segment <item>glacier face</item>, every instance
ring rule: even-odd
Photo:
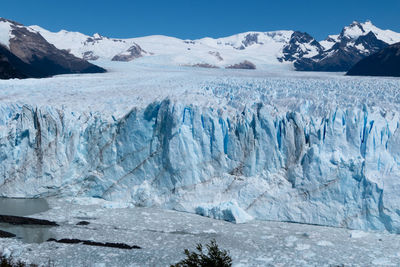
[[[209,104],[191,104],[192,98],[184,98],[179,90],[161,98],[137,105],[122,116],[116,118],[102,112],[87,112],[71,110],[66,106],[1,103],[0,110],[0,195],[10,197],[43,197],[51,195],[102,198],[108,200],[129,202],[139,206],[158,206],[238,222],[242,222],[253,219],[287,221],[363,229],[374,229],[400,232],[400,179],[400,146],[399,113],[396,108],[376,106],[374,92],[366,92],[372,98],[364,103],[340,104],[321,95],[322,103],[315,100],[315,92],[303,92],[301,97],[293,86],[306,89],[301,83],[309,83],[320,91],[323,85],[331,84],[332,77],[322,81],[308,79],[292,80],[279,79],[269,84],[260,81],[254,84],[244,77],[239,80],[222,79],[217,83],[200,83],[198,91],[192,92],[196,97],[199,92],[226,100],[218,104],[209,96]],[[390,94],[399,90],[398,80],[369,80],[372,89],[393,84]],[[358,81],[341,90],[349,97],[341,100],[345,102],[360,93]],[[282,88],[285,84],[293,87],[285,95],[272,85]],[[291,100],[282,104],[283,98]]]
[[[301,222],[366,229],[385,229],[397,232],[399,228],[398,205],[400,140],[397,115],[389,118],[375,114],[369,114],[368,110],[334,110],[320,121],[306,120],[298,113],[292,112],[274,117],[261,104],[230,117],[208,108],[182,105],[166,100],[153,103],[143,110],[133,110],[121,119],[111,123],[102,121],[101,117],[76,115],[53,109],[39,109],[29,106],[12,109],[2,109],[3,116],[9,116],[1,132],[1,192],[3,196],[24,196],[33,197],[59,194],[98,197],[113,200],[122,200],[145,206],[156,205],[192,212],[209,208],[209,213],[222,202],[235,199],[233,206],[258,219]]]

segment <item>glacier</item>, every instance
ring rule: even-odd
[[[91,197],[123,202],[138,206],[152,206],[183,211],[240,223],[254,219],[295,222],[367,230],[385,230],[395,233],[400,233],[400,180],[399,79],[343,77],[336,74],[289,74],[228,70],[195,70],[191,68],[161,69],[149,73],[145,60],[140,64],[131,65],[129,73],[116,71],[129,65],[114,64],[115,72],[89,75],[65,75],[43,80],[5,81],[0,82],[0,195],[6,197]]]

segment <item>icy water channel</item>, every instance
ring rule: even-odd
[[[4,198],[0,198],[0,215],[27,216],[47,211],[49,210],[49,205],[45,199],[26,199]],[[18,238],[27,243],[41,243],[47,240],[52,237],[49,226],[20,225],[15,225],[4,223],[0,223],[0,230],[6,231],[15,234]]]

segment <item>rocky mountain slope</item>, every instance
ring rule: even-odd
[[[400,42],[400,34],[387,30],[382,30],[376,27],[369,21],[364,23],[354,22],[349,26],[344,28],[338,36],[331,36],[320,43],[325,48],[320,50],[318,54],[310,58],[303,57],[295,61],[294,65],[297,70],[312,71],[347,71],[359,61],[364,58],[379,51],[396,42]]]
[[[400,43],[396,43],[364,59],[359,62],[348,71],[347,75],[372,76],[391,76],[400,77]]]
[[[0,19],[0,61],[1,67],[0,78],[4,79],[11,78],[30,78],[28,77],[38,78],[51,76],[59,74],[80,73],[90,73],[105,72],[105,70],[82,59],[74,56],[67,51],[59,49],[45,40],[41,34],[30,28],[9,20],[4,19]]]
[[[0,45],[0,79],[20,78],[20,79],[35,75],[31,67],[16,56],[3,46]]]

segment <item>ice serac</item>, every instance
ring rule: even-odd
[[[79,113],[64,109],[3,104],[0,109],[0,195],[11,197],[37,197],[50,195],[73,196],[87,196],[129,202],[139,206],[160,206],[166,208],[191,212],[226,220],[241,222],[253,219],[287,221],[364,229],[385,229],[392,232],[400,232],[399,202],[400,178],[400,133],[398,112],[381,112],[375,108],[333,108],[320,117],[307,112],[289,112],[275,114],[269,106],[260,103],[236,112],[230,112],[205,106],[187,105],[177,101],[166,99],[143,108],[134,108],[121,119],[107,119],[100,113]]]

